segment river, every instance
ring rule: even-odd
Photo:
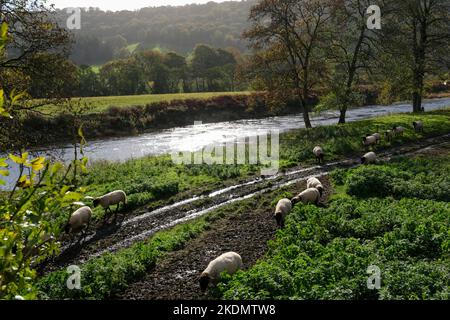
[[[267,118],[192,125],[193,126],[180,127],[131,136],[115,138],[107,138],[90,141],[85,148],[85,155],[92,161],[105,160],[120,161],[152,155],[169,154],[176,151],[197,151],[208,145],[220,145],[239,137],[251,137],[272,130],[279,130],[280,133],[304,127],[302,113],[293,115],[272,117]],[[377,105],[372,105],[349,110],[347,114],[347,121],[350,122],[384,115],[411,112],[412,106],[408,103],[400,103],[387,106]],[[70,145],[60,145],[38,151],[34,154],[44,155],[63,160],[67,163],[73,156],[73,150]],[[328,111],[319,115],[312,117],[313,126],[323,126],[337,123],[339,115],[337,111]],[[450,98],[424,101],[423,105],[426,111],[430,111],[443,108],[450,107]],[[12,174],[7,179],[7,185],[1,189],[10,188],[12,183],[17,179],[17,170],[12,170]]]

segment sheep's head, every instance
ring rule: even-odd
[[[99,206],[100,202],[100,199],[99,198],[95,198],[93,201],[93,206],[95,207]]]
[[[199,279],[200,287],[200,288],[203,293],[206,292],[208,286],[210,282],[210,278],[208,274],[206,273],[202,273]]]
[[[316,189],[319,191],[320,196],[324,195],[323,194],[323,190],[324,191],[322,186],[320,186]]]
[[[294,207],[297,203],[298,203],[302,201],[301,196],[300,197],[299,195],[291,199],[291,202]]]
[[[281,227],[283,226],[283,220],[282,213],[280,212],[278,212],[274,214],[274,217],[276,221],[278,226]]]
[[[367,158],[363,157],[361,159],[361,164],[365,164],[366,163],[366,159]]]
[[[66,234],[68,234],[70,232],[71,228],[71,227],[70,223],[67,223],[64,228]]]

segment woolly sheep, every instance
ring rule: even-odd
[[[125,205],[127,204],[127,197],[125,192],[121,190],[117,190],[100,197],[94,199],[93,203],[94,207],[96,207],[100,205],[105,209],[105,221],[107,218],[106,212],[109,210],[111,212],[110,206],[117,205],[115,213],[115,219],[117,218],[117,214],[121,203]]]
[[[73,212],[69,220],[69,221],[64,228],[66,233],[70,233],[75,234],[87,229],[89,226],[90,220],[92,215],[92,211],[90,207],[84,206]]]
[[[377,157],[375,153],[374,152],[370,152],[366,154],[361,158],[361,163],[364,164],[369,164],[375,162],[375,161]]]
[[[291,200],[287,199],[282,199],[277,203],[274,215],[275,218],[278,226],[283,227],[285,218],[289,213],[292,209],[292,204]]]
[[[314,154],[319,163],[319,164],[324,162],[324,151],[322,147],[318,146],[316,146],[313,150],[313,154]]]
[[[371,135],[370,136],[364,137],[363,138],[363,143],[365,147],[370,146],[377,143],[377,138],[375,136]]]
[[[220,279],[220,275],[225,271],[231,275],[241,269],[243,265],[241,256],[234,252],[230,252],[223,254],[209,263],[208,267],[203,271],[199,279],[201,291],[205,292],[210,282],[211,283],[216,284]]]
[[[380,143],[381,139],[381,137],[380,133],[375,133],[371,136],[374,136],[376,139],[376,143]]]
[[[423,132],[424,128],[423,122],[421,121],[414,121],[413,124],[414,130],[417,132]]]
[[[304,204],[308,204],[312,203],[318,205],[321,195],[320,197],[320,192],[315,188],[309,188],[304,191],[292,199],[291,201],[294,205],[297,203],[301,202]]]
[[[392,130],[393,131],[395,135],[403,135],[403,134],[405,130],[405,128],[400,126],[394,126]]]
[[[324,189],[324,188],[321,182],[316,178],[311,178],[307,180],[307,189],[314,188],[316,188],[319,192],[321,196],[322,196]]]

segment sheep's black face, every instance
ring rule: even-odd
[[[94,199],[93,202],[93,206],[96,207],[99,205],[100,201],[99,199]]]
[[[278,213],[274,215],[274,217],[276,221],[278,226],[281,227],[282,227],[283,224],[282,217],[281,213]]]
[[[323,188],[320,188],[319,186],[318,190],[321,197],[322,197],[323,193]]]
[[[361,164],[365,164],[366,160],[364,157],[362,158],[361,159]]]
[[[203,293],[207,290],[210,280],[208,275],[201,275],[199,279],[200,287],[200,288]]]
[[[65,232],[65,233],[69,233],[71,228],[70,224],[68,223],[67,223],[64,228]]]

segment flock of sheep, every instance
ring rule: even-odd
[[[278,201],[275,210],[274,217],[279,227],[284,227],[284,221],[286,217],[296,204],[300,203],[305,204],[313,204],[318,205],[324,191],[323,185],[319,179],[315,178],[311,178],[307,180],[307,189],[291,199],[282,199]],[[210,283],[215,284],[220,280],[220,275],[224,272],[233,274],[242,268],[243,265],[241,256],[234,252],[227,252],[210,262],[207,267],[200,275],[199,281],[202,292],[206,291]],[[65,228],[66,233],[70,234],[85,233],[89,225],[92,215],[92,211],[90,207],[84,206],[74,212],[71,216]],[[108,210],[112,213],[110,207],[117,204],[114,221],[116,220],[119,207],[121,203],[127,204],[127,197],[124,191],[118,190],[97,198],[93,199],[94,208],[100,205],[105,209],[105,223],[108,216]],[[374,133],[374,134],[363,137],[363,144],[366,148],[381,142],[381,133]],[[391,130],[387,130],[384,134],[385,138],[390,142],[395,136],[403,135],[405,128],[400,126],[394,126]],[[318,146],[313,149],[313,153],[320,165],[324,161],[325,153],[322,147]],[[361,164],[369,164],[375,162],[377,157],[374,152],[367,152],[361,159]],[[422,121],[414,121],[413,125],[415,132],[423,132],[424,125]]]
[[[282,199],[278,201],[275,210],[274,217],[279,227],[284,227],[284,221],[286,217],[296,204],[300,203],[305,204],[313,204],[318,205],[324,191],[324,187],[320,180],[316,178],[311,178],[307,180],[307,186],[305,190],[291,199]],[[206,269],[202,273],[199,280],[202,292],[205,292],[210,283],[215,284],[220,280],[221,273],[226,272],[231,275],[240,270],[243,264],[241,256],[235,252],[228,252],[211,261]],[[376,133],[363,137],[363,146],[368,147],[381,142],[381,134]],[[386,140],[391,141],[394,137],[403,135],[405,128],[400,126],[394,126],[392,130],[388,130],[384,133]],[[324,161],[325,153],[322,147],[317,146],[313,149],[313,153],[320,165]],[[367,152],[361,159],[361,164],[369,164],[375,162],[377,157],[374,152]],[[415,132],[423,132],[423,121],[415,121],[413,125]]]

